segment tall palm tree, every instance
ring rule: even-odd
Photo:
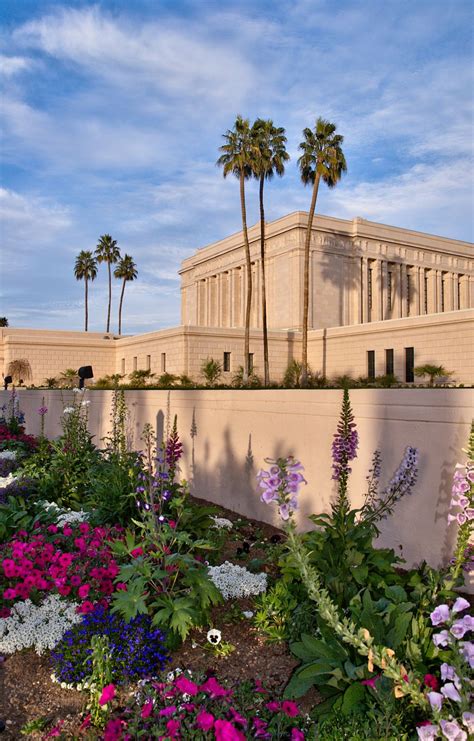
[[[118,334],[121,335],[121,322],[122,308],[125,286],[126,282],[135,280],[138,274],[136,269],[136,265],[130,255],[125,254],[120,260],[114,271],[114,276],[119,279],[123,280],[119,306]]]
[[[97,262],[91,251],[82,250],[77,257],[74,268],[74,273],[77,280],[85,280],[85,331],[88,332],[88,282],[89,280],[93,281],[97,275]]]
[[[298,161],[302,181],[305,185],[312,184],[313,188],[306,233],[304,257],[303,323],[302,348],[302,366],[301,383],[303,387],[307,386],[308,365],[307,358],[308,330],[309,298],[309,263],[311,232],[320,181],[322,179],[330,189],[335,187],[341,178],[342,174],[347,171],[346,161],[341,146],[343,142],[343,136],[336,134],[336,125],[319,117],[316,121],[314,129],[307,128],[303,130],[304,141],[300,143],[299,148],[303,153]]]
[[[249,120],[238,115],[233,130],[228,130],[223,136],[225,143],[218,149],[222,153],[216,164],[223,167],[223,177],[232,174],[239,178],[241,211],[246,261],[247,289],[245,320],[244,355],[244,364],[243,383],[248,384],[250,365],[249,353],[250,347],[249,343],[252,290],[252,274],[246,215],[245,190],[245,180],[251,177],[252,173],[251,164],[254,147]]]
[[[109,333],[110,329],[111,301],[112,293],[111,270],[111,264],[117,263],[120,258],[120,252],[116,240],[113,240],[111,236],[106,234],[99,238],[99,241],[95,253],[98,263],[106,262],[108,268],[109,292],[107,322],[106,332]]]
[[[252,135],[255,145],[255,149],[252,159],[252,169],[254,177],[259,180],[260,232],[261,273],[262,279],[262,313],[263,335],[264,365],[264,383],[267,387],[270,382],[268,342],[265,270],[265,236],[264,185],[265,179],[271,180],[275,173],[282,177],[285,169],[284,163],[290,159],[285,147],[286,140],[285,129],[281,127],[275,127],[272,120],[265,120],[258,118],[252,126]]]

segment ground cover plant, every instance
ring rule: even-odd
[[[0,505],[0,643],[7,690],[5,717],[14,717],[10,738],[24,734],[38,737],[248,739],[252,738],[311,739],[467,739],[473,732],[471,672],[474,665],[473,623],[468,600],[458,592],[472,555],[474,432],[465,459],[454,472],[448,527],[459,528],[453,562],[441,572],[425,565],[407,571],[394,551],[373,546],[381,519],[389,516],[404,496],[416,496],[418,451],[408,446],[387,486],[380,487],[382,456],[375,450],[363,507],[350,507],[350,467],[360,444],[347,390],[332,450],[335,497],[331,512],[310,516],[315,529],[297,535],[293,520],[307,484],[302,463],[291,456],[272,461],[257,475],[262,501],[277,509],[282,522],[280,531],[193,499],[178,472],[182,450],[177,419],[168,420],[166,438],[158,441],[151,426],[143,428],[141,453],[131,452],[128,437],[128,416],[123,390],[115,388],[109,435],[97,446],[88,433],[86,392],[72,392],[65,401],[60,439],[47,442],[43,433],[26,447],[18,446],[25,424],[15,398],[6,419],[17,437],[4,441],[4,460],[15,464],[6,474],[13,489]],[[41,678],[33,690],[17,679],[28,670]],[[43,490],[40,483],[49,467],[55,472]],[[48,412],[43,404],[38,412],[42,420]],[[30,480],[36,488],[25,494]]]

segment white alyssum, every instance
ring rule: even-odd
[[[4,477],[0,477],[0,488],[4,488],[8,486],[13,483],[16,479],[18,477],[16,477],[11,473],[7,475],[9,476]]]
[[[225,518],[217,517],[214,516],[210,519],[213,519],[214,523],[213,527],[219,529],[223,529],[230,530],[233,528],[233,524],[229,519]]]
[[[56,503],[44,501],[41,503],[41,507],[48,512],[54,515],[57,526],[62,526],[66,524],[70,524],[84,521],[88,519],[89,513],[82,510],[76,511],[59,507]]]
[[[79,604],[68,602],[61,599],[59,595],[50,595],[39,605],[35,605],[29,600],[18,602],[13,606],[11,615],[7,618],[0,619],[0,653],[9,654],[31,647],[40,655],[46,651],[52,649],[60,641],[64,634],[74,624],[80,622],[82,616],[75,611]]]
[[[16,451],[6,450],[2,451],[0,451],[0,459],[7,460],[16,460],[17,455]]]
[[[208,571],[210,579],[219,590],[225,599],[245,597],[259,594],[266,591],[267,587],[267,576],[265,573],[253,574],[245,568],[227,561],[218,566],[209,566]]]

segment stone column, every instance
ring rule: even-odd
[[[407,310],[407,267],[405,264],[401,264],[400,267],[400,317],[406,317],[408,313]]]
[[[401,289],[402,291],[401,282],[401,267],[399,263],[394,263],[392,269],[392,307],[391,318],[395,319],[401,317]]]
[[[381,273],[382,295],[382,311],[381,318],[385,320],[390,318],[388,303],[388,262],[384,260],[385,261],[381,261]]]
[[[362,283],[361,287],[362,301],[362,323],[365,323],[369,321],[369,306],[368,283],[368,260],[366,257],[362,257]]]
[[[442,310],[442,273],[439,269],[436,272],[436,312],[441,314]]]
[[[383,261],[379,260],[375,260],[372,264],[373,265],[372,278],[373,288],[372,307],[373,321],[380,321],[384,318],[383,315],[383,281],[382,277],[383,269]]]
[[[462,275],[460,278],[460,304],[459,309],[467,309],[469,306],[469,275]]]

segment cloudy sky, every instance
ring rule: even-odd
[[[72,267],[79,250],[94,250],[100,235],[108,232],[137,263],[140,278],[126,287],[123,331],[146,331],[179,324],[179,263],[197,248],[240,229],[238,181],[224,178],[215,164],[222,135],[237,116],[271,118],[286,129],[291,158],[285,177],[267,188],[268,220],[309,206],[310,193],[299,180],[296,163],[302,130],[320,116],[335,122],[343,138],[349,172],[335,191],[320,191],[318,211],[342,218],[363,218],[469,241],[473,239],[472,137],[473,6],[471,0],[121,0],[84,1],[2,0],[1,55],[2,180],[0,194],[2,252],[0,314],[9,317],[10,326],[81,329],[83,325],[83,283],[75,280]],[[90,330],[105,329],[107,291],[106,270],[103,264],[90,292]],[[248,186],[249,222],[257,222],[256,189]],[[114,327],[119,289],[118,280],[114,291]]]

